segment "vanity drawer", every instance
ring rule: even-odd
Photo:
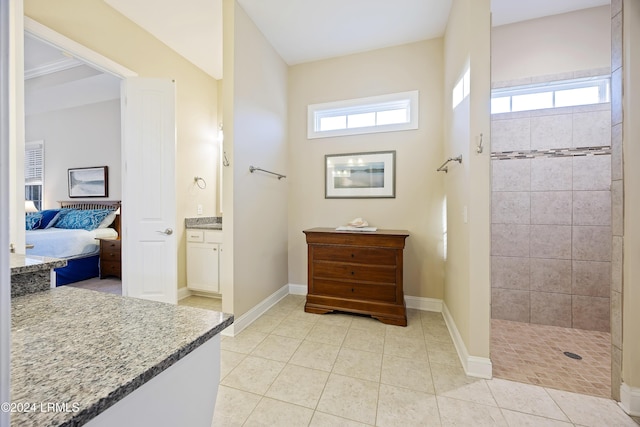
[[[187,229],[187,242],[204,242],[204,231],[202,230],[197,230]]]
[[[317,260],[341,262],[358,263],[377,265],[388,265],[392,266],[396,264],[396,255],[397,251],[393,249],[379,248],[367,248],[347,246],[317,245],[313,247],[313,259]]]

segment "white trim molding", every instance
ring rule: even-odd
[[[452,339],[465,373],[469,376],[487,379],[492,379],[492,364],[490,358],[479,357],[470,355],[458,330],[454,320],[447,306],[443,302],[443,309],[442,311],[444,319]]]
[[[289,294],[289,284],[283,286],[278,290],[269,296],[245,313],[240,316],[235,318],[233,324],[223,330],[222,335],[234,337],[241,332],[277,303]]]
[[[26,16],[24,18],[24,30],[34,37],[43,42],[63,50],[75,58],[92,65],[100,70],[121,78],[136,77],[137,73],[96,52]]]
[[[640,388],[634,387],[628,385],[623,382],[620,387],[620,396],[621,400],[619,406],[628,414],[632,416],[640,416]]]
[[[291,284],[288,284],[289,288],[289,294],[296,295],[307,295],[308,291],[308,289],[307,285],[293,284],[289,283]]]
[[[428,298],[422,297],[409,296],[405,295],[405,302],[406,308],[413,309],[417,309],[423,311],[437,312],[441,313],[443,309],[443,301],[439,299]]]
[[[178,288],[178,292],[177,295],[178,301],[179,301],[192,295],[192,292],[185,286],[186,287],[182,287]]]

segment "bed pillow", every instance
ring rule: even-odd
[[[109,214],[104,218],[98,227],[99,228],[107,228],[113,223],[115,219],[117,214],[115,210],[110,210]]]
[[[39,228],[42,229],[51,228],[55,223],[54,218],[58,215],[61,210],[62,209],[50,209],[46,210],[43,210],[39,212],[42,216],[42,220],[40,225]]]
[[[76,210],[72,209],[63,213],[55,224],[54,228],[71,229],[84,229],[88,231],[95,230],[109,213],[111,210],[106,209]]]
[[[25,222],[26,230],[34,230],[40,228],[43,217],[43,216],[40,212],[37,212],[33,213],[27,213],[25,217]]]

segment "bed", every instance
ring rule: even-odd
[[[64,285],[99,276],[99,238],[118,238],[120,234],[120,201],[61,201],[59,209],[52,209],[26,215],[26,231],[27,255],[45,256],[67,260],[67,266],[55,269],[56,277],[56,286]]]

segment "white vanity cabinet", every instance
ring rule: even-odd
[[[222,231],[191,229],[187,229],[187,288],[194,291],[200,291],[220,294],[219,278],[220,252],[222,249]]]

